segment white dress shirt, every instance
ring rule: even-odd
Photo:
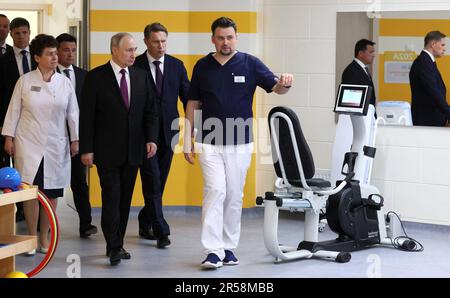
[[[110,63],[112,67],[118,83],[119,88],[120,90],[120,82],[122,77],[122,73],[120,71],[123,69],[112,60],[110,60]],[[129,70],[127,66],[126,68],[124,68],[126,72],[125,75],[127,83],[128,91],[129,104],[131,104],[131,86],[130,81]]]
[[[6,42],[0,45],[1,49],[0,50],[2,51],[1,55],[2,54],[6,53],[7,48],[6,43]]]
[[[366,65],[360,60],[356,58],[354,58],[355,62],[357,62],[357,64],[361,66],[366,73],[367,73],[366,67],[369,67]]]
[[[64,67],[63,65],[59,64],[58,63],[58,68],[60,72],[60,73],[66,77],[64,70],[68,69],[69,70],[69,74],[70,78],[69,78],[75,90],[76,86],[76,80],[74,70],[72,65],[71,65],[68,67]]]
[[[20,76],[24,74],[23,70],[23,66],[22,61],[23,57],[21,53],[22,49],[18,48],[14,46],[13,49],[15,56],[19,72]],[[32,70],[31,67],[31,57],[29,47],[28,45],[24,50],[28,51],[27,52],[27,58],[30,71]]]
[[[153,58],[147,51],[146,54],[148,59],[151,72],[153,79],[156,85],[156,67],[154,63],[152,63],[158,59]],[[162,74],[164,74],[164,60],[165,56],[163,56],[158,60],[159,61],[161,62],[159,66],[160,69]]]
[[[430,57],[433,62],[435,62],[435,58],[434,55],[433,55],[428,51],[424,49],[422,50],[427,53]]]

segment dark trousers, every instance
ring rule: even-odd
[[[6,152],[4,149],[5,143],[5,138],[4,136],[0,136],[0,168],[7,167],[11,166],[10,165],[10,157]]]
[[[86,180],[87,176],[87,167],[82,164],[81,160],[81,156],[79,154],[71,158],[71,188],[73,195],[74,203],[79,216],[79,228],[80,232],[86,231],[90,226],[92,221],[91,212],[91,207],[89,199],[89,192],[87,182]]]
[[[139,223],[139,227],[145,229],[153,229],[154,235],[158,238],[166,235],[170,235],[170,228],[163,215],[162,204],[162,197],[170,169],[173,156],[173,152],[170,145],[165,144],[163,138],[159,138],[161,139],[156,155],[149,159],[145,159],[140,168],[141,182],[145,205],[140,211],[138,217]]]
[[[107,243],[107,250],[119,249],[123,247],[123,239],[126,231],[128,220],[133,191],[137,174],[138,167],[126,164],[120,167],[114,167],[110,168],[97,165],[97,169],[100,180],[100,184],[102,189],[102,206],[101,225],[104,236]]]

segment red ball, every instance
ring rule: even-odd
[[[3,189],[3,193],[8,193],[12,192],[12,190],[8,188],[4,188],[6,189]]]

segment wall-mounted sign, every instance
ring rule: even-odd
[[[385,59],[384,66],[384,83],[400,83],[409,84],[409,72],[412,64],[417,55],[414,51],[390,52],[386,51],[384,54]]]

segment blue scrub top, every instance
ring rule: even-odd
[[[201,124],[203,129],[199,129],[196,138],[196,142],[215,145],[235,145],[253,142],[252,127],[253,112],[252,108],[253,96],[257,85],[269,94],[276,83],[275,76],[258,58],[245,53],[237,52],[226,64],[222,65],[215,59],[211,53],[199,60],[194,67],[188,99],[201,101],[202,119]]]

